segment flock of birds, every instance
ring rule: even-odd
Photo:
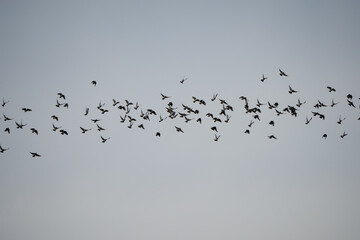
[[[208,104],[207,100],[192,96],[192,100],[193,106],[183,104],[176,106],[171,100],[171,96],[160,93],[161,100],[166,102],[165,109],[166,113],[161,113],[149,108],[143,109],[139,103],[125,99],[123,103],[112,98],[111,107],[117,109],[120,115],[120,122],[130,129],[134,126],[140,129],[144,130],[147,123],[156,118],[156,121],[161,122],[176,119],[183,119],[184,124],[192,121],[199,125],[206,119],[211,121],[213,125],[209,128],[213,133],[215,143],[219,140],[221,135],[218,132],[217,124],[228,123],[232,117],[231,114],[235,109],[226,100],[219,97],[217,93],[214,93],[210,101],[215,103],[219,102],[219,112],[216,113],[212,112],[203,113],[200,109]],[[255,122],[260,121],[260,116],[263,108],[267,108],[274,112],[276,116],[288,114],[297,118],[299,110],[307,101],[302,101],[298,98],[297,103],[293,105],[287,105],[284,107],[280,107],[279,103],[262,102],[257,99],[255,105],[250,105],[249,99],[245,96],[238,97],[243,103],[244,112],[251,115],[251,119],[244,132],[246,134],[250,134],[250,129]],[[107,129],[102,126],[101,118],[90,118],[88,115],[90,111],[90,107],[85,107],[84,116],[88,117],[94,127],[90,129],[79,125],[79,131],[83,134],[95,130],[100,133],[100,139],[101,143],[106,143],[110,138],[103,135]],[[329,107],[332,108],[340,103],[333,100],[326,104],[319,100],[313,105],[310,117],[306,115],[305,122],[306,126],[312,121],[313,117],[325,120],[325,114],[321,113],[321,109]],[[17,129],[24,129],[29,125],[14,119],[3,112],[1,119],[6,122],[3,132],[10,135],[13,127]],[[52,123],[52,132],[67,136],[69,132],[58,124],[60,118],[56,115],[51,115]],[[60,108],[69,108],[69,104],[64,93],[58,92],[55,107]],[[104,115],[112,110],[104,106],[107,105],[100,101],[96,108],[100,115]],[[346,97],[346,103],[351,108],[356,109],[355,103],[355,99],[350,93]],[[179,133],[184,133],[182,127],[174,124],[174,130]],[[9,101],[3,98],[1,106],[5,111]],[[39,135],[39,131],[33,127],[28,127],[32,134]],[[0,145],[0,153],[4,153],[11,148]],[[297,94],[298,92],[289,85],[288,94]],[[29,153],[31,157],[41,157],[40,153],[31,151]],[[25,113],[33,112],[31,108],[23,107],[21,110]],[[285,72],[279,69],[279,75],[282,77],[289,77]],[[340,115],[337,122],[340,125],[346,118]],[[327,86],[328,93],[336,92],[335,88]],[[161,137],[161,131],[154,131],[155,137]],[[268,138],[274,140],[279,139],[272,133]],[[274,127],[276,120],[272,120],[267,123]],[[339,138],[347,137],[348,133],[344,131]],[[269,78],[262,75],[260,81],[263,82]],[[98,85],[94,79],[90,84],[95,87]],[[179,83],[184,84],[187,78],[182,78]],[[327,133],[323,133],[321,137],[325,139],[328,137]],[[12,122],[16,125],[12,126],[7,125]]]

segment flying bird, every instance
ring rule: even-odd
[[[280,69],[279,68],[279,72],[280,76],[286,76],[287,78],[288,75]]]
[[[186,78],[182,78],[184,79],[180,80],[181,85],[182,84],[188,79]]]
[[[14,120],[8,117],[4,114],[3,113],[4,119],[4,121],[9,121]]]
[[[261,80],[260,78],[261,82],[265,82],[263,81],[265,80],[269,77],[265,77],[263,73]]]
[[[68,135],[68,132],[62,129],[60,130],[59,130],[61,135]]]
[[[288,91],[290,94],[295,93],[299,92],[291,88],[290,84],[289,86],[289,91]]]
[[[4,131],[4,132],[8,132],[6,133],[10,134],[10,128],[7,127]]]
[[[103,143],[105,143],[108,139],[109,141],[110,137],[106,138],[105,138],[101,136],[100,135],[102,142]]]
[[[218,141],[220,137],[220,135],[215,134],[215,136],[214,141]]]
[[[3,148],[0,144],[0,153],[4,153],[6,151],[10,149],[8,148]]]
[[[162,97],[162,100],[164,100],[168,98],[170,98],[170,96],[167,96],[161,93],[160,93]]]
[[[92,84],[95,86],[97,85],[97,83],[94,79],[91,83]]]
[[[32,111],[32,109],[28,108],[22,108],[23,111],[26,112]]]
[[[15,128],[20,129],[24,129],[22,128],[28,124],[24,124],[23,125],[22,120],[20,124],[15,121],[15,123],[17,127]]]
[[[34,159],[34,157],[41,157],[41,155],[35,152],[30,152],[30,153]]]
[[[182,129],[179,127],[175,126],[177,132],[179,132],[184,133]]]
[[[62,98],[65,100],[66,99],[64,94],[59,92],[59,93],[56,94],[59,96],[59,99]]]
[[[55,131],[60,128],[62,127],[58,127],[53,124],[52,123],[53,129],[53,131]]]
[[[329,86],[327,86],[327,87],[330,93],[331,92],[335,92],[337,91],[333,88]]]
[[[85,113],[84,115],[87,116],[89,112],[89,108],[87,107],[86,106]]]
[[[85,132],[92,130],[90,129],[86,129],[80,126],[80,128],[82,132],[83,133],[87,133]]]
[[[36,134],[37,136],[38,134],[38,130],[37,130],[34,128],[30,128],[31,132]]]
[[[10,101],[5,101],[3,98],[2,107],[6,107],[4,106]]]
[[[56,115],[52,115],[51,118],[57,121],[59,120],[57,116]]]
[[[269,139],[276,139],[274,140],[278,139],[273,135],[268,136]]]

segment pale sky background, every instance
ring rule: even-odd
[[[359,109],[360,85],[359,71],[360,61],[360,1],[6,1],[0,0],[0,100],[10,101],[5,107],[0,107],[0,146],[10,149],[0,155],[0,239],[9,240],[119,239],[178,240],[218,239],[235,240],[360,239],[360,147]],[[199,110],[204,122],[200,125],[193,121],[188,123],[179,118],[158,123],[158,116],[151,118],[151,122],[141,121],[134,110],[129,114],[139,119],[130,130],[120,122],[121,111],[112,106],[113,97],[123,104],[125,99],[141,104],[140,109],[152,108],[165,118],[167,101],[162,101],[160,93],[167,94],[179,111],[183,103]],[[247,96],[252,107],[258,97],[261,102],[279,102],[281,108],[296,104],[298,98],[307,103],[300,108],[297,118],[287,115],[278,117],[265,106],[261,106],[260,123],[256,119],[249,136],[244,133],[253,115],[244,113],[242,95]],[[229,123],[215,124],[203,115],[209,112],[218,113],[221,108],[219,101],[210,102],[214,92],[235,108]],[[332,108],[319,109],[327,116],[324,121],[314,117],[309,125],[305,125],[305,118],[310,116],[318,99],[329,105],[332,99],[341,103]],[[111,138],[105,144],[101,143],[100,134],[89,118],[102,118],[100,125],[107,129],[102,135]],[[69,109],[55,107],[58,91],[65,94]],[[52,131],[52,122],[70,132],[68,137]],[[345,104],[348,92],[354,96],[355,109]],[[206,107],[192,103],[192,95],[207,101]],[[102,115],[96,108],[101,100],[110,113]],[[218,142],[213,142],[214,134],[209,128],[215,125],[221,136]],[[23,130],[16,129],[14,120],[28,124]],[[300,92],[292,95],[287,92],[289,85]],[[41,153],[42,158],[31,158],[30,151]],[[288,74],[289,78],[279,77],[279,67]],[[336,123],[340,114],[347,119],[340,125]],[[80,126],[93,129],[81,135]],[[12,117],[13,121],[3,122],[3,114]],[[174,125],[182,127],[184,134],[175,132]],[[38,137],[30,132],[31,126],[39,130]],[[54,114],[60,118],[58,124],[49,117]],[[336,93],[328,93],[327,86],[336,88]],[[22,107],[32,108],[33,112],[23,113]],[[84,116],[85,107],[90,107],[89,116]],[[268,125],[269,120],[275,120],[275,128]],[[349,134],[343,140],[339,136],[345,131]],[[96,88],[90,84],[92,80],[99,82]],[[259,82],[263,73],[269,79]],[[267,139],[273,133],[279,140]],[[183,85],[179,81],[184,77],[189,78]],[[321,137],[325,132],[329,135],[326,141]],[[145,131],[136,127],[143,122]],[[3,131],[10,126],[11,135]],[[159,138],[155,137],[157,130],[163,135]]]

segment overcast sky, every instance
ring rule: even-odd
[[[9,240],[117,239],[136,240],[195,239],[226,240],[289,239],[358,239],[360,216],[360,127],[360,82],[358,69],[360,65],[360,1],[352,1],[14,1],[0,1],[0,103],[9,101],[0,111],[0,146],[7,150],[0,154],[0,239]],[[306,101],[299,109],[297,117],[286,114],[279,116],[267,106],[261,106],[260,121],[253,118],[253,113],[245,114],[244,103],[239,96],[247,96],[250,107],[254,107],[258,98],[261,103],[279,103],[279,110]],[[189,115],[193,120],[187,123],[180,117],[159,122],[159,113],[164,119],[168,114],[165,108],[170,100],[178,112],[184,112],[181,103],[201,112]],[[140,105],[138,110],[131,109],[129,115],[137,119],[130,130],[128,121],[120,124],[120,117],[126,114],[116,106],[125,104],[125,99]],[[204,114],[210,112],[224,120],[225,116],[219,116],[222,106],[218,99],[224,99],[235,111],[226,111],[231,117],[229,122],[215,123]],[[158,113],[148,121],[140,118],[140,112],[150,108]],[[69,108],[55,106],[60,91],[67,97],[57,101],[69,104]],[[52,123],[68,132],[68,136],[52,131]],[[99,132],[91,119],[102,119],[98,124],[107,130]],[[206,106],[193,103],[192,95],[206,101]],[[109,112],[103,114],[96,108],[101,101]],[[347,104],[347,94],[352,94],[355,109]],[[313,107],[319,100],[329,106],[318,109]],[[324,121],[310,112],[318,111],[326,116]],[[213,126],[217,127],[219,140],[215,143]],[[27,124],[23,129],[16,129],[15,122]],[[42,156],[34,159],[29,152],[37,152]],[[289,95],[289,85],[299,92]],[[82,135],[80,126],[92,130]],[[172,97],[162,101],[160,92]],[[280,67],[289,77],[279,76]],[[3,113],[14,120],[5,122]],[[30,132],[30,128],[37,128],[39,135]],[[32,108],[31,112],[22,112],[23,107]],[[336,92],[329,92],[327,86],[335,87]],[[181,127],[184,133],[176,132],[175,126]],[[104,144],[99,137],[111,138]],[[59,122],[51,119],[52,114],[58,116]],[[313,117],[309,124],[305,124],[306,117]],[[329,107],[333,99],[340,104]],[[210,100],[216,92],[218,96],[214,102]],[[261,83],[262,74],[269,78]],[[112,99],[121,102],[114,107]],[[337,125],[340,116],[346,120]],[[91,84],[92,80],[98,81],[96,87]],[[84,116],[86,106],[90,114]],[[349,134],[343,138],[339,136],[345,132]],[[142,123],[146,130],[137,128]],[[272,119],[276,126],[268,125]],[[267,138],[273,134],[277,140]],[[202,124],[195,121],[202,117]],[[255,123],[247,127],[252,119]],[[250,134],[243,133],[249,128]]]

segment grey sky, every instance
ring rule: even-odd
[[[0,146],[11,148],[0,155],[0,239],[58,240],[67,239],[281,239],[359,239],[360,193],[359,107],[360,83],[358,69],[360,65],[360,2],[353,1],[0,1],[0,99],[10,100],[5,107],[0,107]],[[158,117],[153,117],[150,122],[144,122],[145,130],[138,129],[139,120],[131,130],[119,122],[122,113],[112,106],[112,99],[138,101],[141,109],[152,108],[166,117],[166,101],[162,101],[160,93],[167,94],[180,110],[182,103],[199,109],[204,121],[201,125],[191,122],[187,124],[179,118],[158,123]],[[307,102],[301,109],[297,118],[287,115],[279,117],[264,106],[249,135],[243,134],[253,116],[245,114],[240,95],[248,96],[250,105],[255,106],[257,97],[262,102],[278,102],[283,107],[296,104],[298,98]],[[210,100],[214,92],[235,108],[229,123],[215,124],[204,117],[207,111],[217,113],[222,105]],[[318,99],[330,105],[332,98],[340,102],[336,107],[320,109],[326,116],[324,122],[315,116],[309,125],[304,124]],[[101,143],[100,134],[89,118],[101,118],[101,125],[107,129],[102,135],[111,139],[105,144]],[[68,137],[52,132],[53,114],[60,118],[57,124],[70,132]],[[70,109],[55,108],[58,91],[65,93]],[[28,124],[23,130],[16,129],[14,121],[4,123],[3,114]],[[349,107],[346,103],[347,93],[353,94],[357,109]],[[192,96],[207,100],[207,107],[192,103]],[[110,113],[102,115],[96,108],[101,100]],[[214,134],[209,128],[216,124],[221,138],[213,142]],[[288,73],[289,78],[279,77],[278,68]],[[289,85],[300,92],[293,95],[287,93]],[[29,151],[39,152],[42,158],[31,158]],[[79,126],[93,129],[84,135],[80,131]],[[347,119],[340,125],[336,123],[340,114]],[[183,127],[184,135],[175,131],[174,125]],[[39,136],[30,133],[31,126],[39,130]],[[31,107],[33,112],[23,113],[21,107]],[[336,93],[328,93],[327,86],[336,87]],[[272,141],[266,136],[275,134],[279,140]],[[84,116],[85,107],[90,107],[89,117]],[[263,73],[269,78],[263,82],[259,82]],[[95,88],[89,83],[94,79],[99,83]],[[4,132],[5,127],[11,127],[11,135]],[[183,85],[178,82],[184,77],[189,78]],[[157,130],[162,133],[161,139],[154,136]],[[339,136],[345,131],[350,134],[343,139]],[[275,128],[266,124],[275,119]],[[329,135],[326,141],[321,137],[325,132]]]

